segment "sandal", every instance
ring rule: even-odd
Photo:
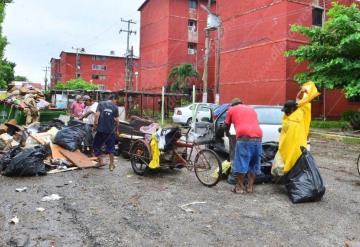
[[[237,190],[236,186],[232,188],[231,191],[232,192],[235,194],[244,194],[244,190],[243,189],[241,190]]]

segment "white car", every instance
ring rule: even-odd
[[[199,122],[206,118],[210,120],[211,116],[211,114],[208,108],[215,109],[218,105],[210,103],[194,103],[196,104],[191,104],[183,107],[179,107],[174,109],[174,114],[172,118],[174,123],[185,125],[191,125],[192,121],[192,118],[193,110],[197,110],[196,121]]]
[[[279,142],[279,135],[280,137],[279,129],[282,125],[282,117],[284,113],[281,110],[282,106],[270,106],[252,105],[257,114],[260,126],[263,132],[262,142]],[[214,147],[220,151],[227,153],[229,153],[229,141],[228,137],[224,134],[224,130],[223,126],[229,106],[223,109],[221,113],[218,113],[217,118],[215,121],[215,142]]]

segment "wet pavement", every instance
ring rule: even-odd
[[[312,152],[317,162],[326,185],[327,191],[321,202],[294,205],[288,198],[284,186],[272,184],[256,185],[255,194],[238,195],[230,192],[231,186],[222,180],[216,187],[208,188],[200,184],[193,173],[186,170],[166,170],[141,177],[134,174],[128,161],[120,158],[116,169],[112,173],[106,168],[73,171],[39,177],[25,178],[14,178],[0,177],[0,246],[154,246],[335,246],[343,246],[346,240],[360,240],[360,178],[355,166],[356,157],[360,152],[360,146],[312,138]],[[56,201],[41,202],[42,197],[58,193],[62,198]],[[202,202],[185,207],[192,210],[184,210],[179,206],[192,202]],[[16,215],[20,223],[10,225],[9,221]],[[28,187],[26,192],[16,192],[15,188]],[[43,212],[36,211],[38,207],[46,208]]]

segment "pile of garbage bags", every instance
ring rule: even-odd
[[[47,171],[44,160],[50,160],[52,152],[49,143],[54,143],[67,150],[72,151],[82,148],[83,145],[92,145],[92,129],[88,124],[75,120],[70,121],[66,127],[64,122],[58,119],[55,119],[47,123],[34,123],[26,128],[21,126],[16,125],[16,121],[12,120],[5,124],[7,126],[6,133],[0,134],[0,171],[2,175],[14,177],[46,175]]]
[[[67,127],[65,127],[59,131],[57,133],[55,137],[54,143],[59,145],[64,148],[71,151],[76,151],[74,150],[80,149],[83,142],[90,145],[92,142],[92,131],[91,126],[80,121],[74,120],[69,122]]]

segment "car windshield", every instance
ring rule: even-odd
[[[259,122],[259,124],[279,125],[283,124],[282,123],[282,119],[283,113],[281,110],[281,108],[263,107],[256,107],[254,108],[257,113]]]

